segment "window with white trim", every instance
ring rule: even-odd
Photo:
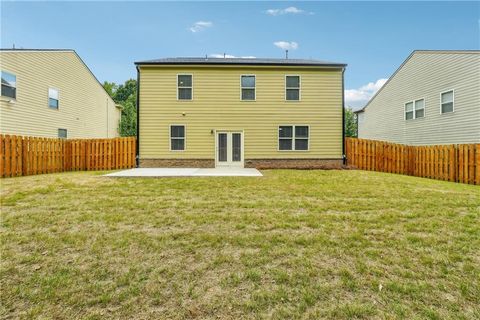
[[[171,125],[170,128],[170,149],[173,151],[181,151],[185,150],[185,126],[181,125]]]
[[[48,104],[50,108],[54,109],[58,109],[59,107],[59,96],[58,91],[57,89],[49,88],[48,91],[48,96],[49,100]]]
[[[1,96],[8,97],[14,99],[16,99],[16,75],[10,73],[5,71],[1,71]]]
[[[445,92],[441,93],[441,113],[449,113],[454,111],[454,94],[453,90],[452,90]]]
[[[279,126],[279,150],[286,151],[284,150],[301,151],[309,151],[309,126]]]
[[[252,101],[256,99],[256,94],[255,89],[256,83],[256,79],[255,75],[242,75],[241,78],[241,100],[243,100],[248,101],[248,100]]]
[[[178,100],[192,100],[193,94],[192,95],[193,87],[193,79],[192,75],[185,74],[184,74],[177,75]]]
[[[405,103],[405,120],[410,120],[419,118],[423,118],[425,115],[425,100],[423,99],[419,99],[417,100]]]
[[[300,76],[286,76],[285,79],[285,88],[286,86],[285,99],[288,101],[299,101],[300,99]]]

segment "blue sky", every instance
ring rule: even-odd
[[[122,82],[135,76],[134,61],[174,56],[201,56],[227,53],[234,56],[284,57],[284,47],[290,47],[290,58],[309,58],[349,63],[346,74],[347,103],[359,107],[376,91],[414,49],[479,49],[480,2],[232,2],[8,2],[1,2],[1,44],[2,48],[10,48],[14,42],[17,47],[30,48],[71,48],[76,50],[100,80]]]

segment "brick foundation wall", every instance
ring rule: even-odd
[[[270,169],[338,169],[343,167],[343,163],[342,159],[251,159],[245,161],[245,168]]]
[[[244,164],[245,168],[270,169],[335,169],[344,167],[342,159],[246,159]],[[197,168],[215,168],[215,159],[140,159],[140,167],[146,168],[159,167]]]
[[[164,167],[193,168],[215,168],[215,159],[140,159],[139,167],[144,168]]]

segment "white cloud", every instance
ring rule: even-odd
[[[278,42],[274,42],[274,44],[275,46],[284,50],[295,50],[298,48],[298,44],[297,42],[277,41]]]
[[[312,12],[307,12],[304,10],[291,6],[293,7],[288,7],[284,9],[269,9],[265,11],[267,13],[266,14],[274,16],[289,14],[307,14],[311,15],[314,13]]]
[[[375,82],[371,82],[357,89],[349,89],[345,90],[345,100],[346,106],[350,106],[356,109],[363,107],[380,88],[386,83],[388,79],[382,78]]]
[[[194,23],[189,29],[191,32],[196,33],[205,29],[213,26],[213,23],[209,21],[198,21]]]
[[[236,58],[253,59],[257,57],[253,56],[238,56],[226,54],[225,53],[225,57],[224,54],[213,53],[215,54],[211,54],[207,57],[216,58]]]

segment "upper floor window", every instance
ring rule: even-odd
[[[454,110],[454,91],[452,90],[449,91],[441,93],[441,112],[442,114],[445,113],[453,112]]]
[[[283,151],[287,150],[308,151],[309,149],[309,126],[279,126],[279,150],[283,150]]]
[[[286,76],[285,81],[286,93],[285,93],[287,102],[288,101],[296,101],[300,100],[300,76]]]
[[[177,89],[178,87],[177,98],[179,100],[192,100],[193,94],[192,95],[193,87],[193,78],[191,74],[181,74],[177,75]]]
[[[48,93],[49,100],[48,104],[50,108],[54,109],[58,109],[59,107],[59,96],[58,91],[57,89],[49,88]]]
[[[16,99],[16,76],[13,74],[3,71],[1,71],[1,96],[9,97],[15,99]]]
[[[256,98],[255,88],[256,82],[255,75],[242,75],[241,78],[241,100],[255,100]]]
[[[58,131],[58,138],[62,138],[66,139],[67,137],[67,129],[65,129],[59,128]]]
[[[170,150],[173,151],[181,151],[185,150],[185,126],[183,125],[171,125],[170,128]]]
[[[420,99],[418,100],[412,101],[405,104],[405,120],[417,119],[418,118],[423,118],[425,114],[425,101],[424,99]]]

